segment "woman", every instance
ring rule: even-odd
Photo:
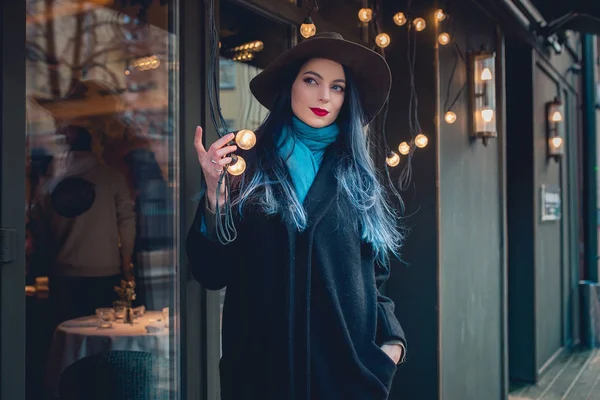
[[[223,190],[217,195],[217,185],[222,169],[227,166],[236,147],[226,144],[233,139],[233,133],[219,139],[206,150],[202,144],[202,128],[197,128],[195,144],[206,181],[206,193],[187,237],[187,252],[194,277],[208,289],[217,290],[227,286],[223,317],[223,354],[220,364],[222,399],[387,399],[396,365],[404,359],[405,345],[404,333],[394,314],[394,303],[377,291],[389,275],[387,254],[396,255],[402,238],[396,216],[384,198],[384,191],[376,178],[376,171],[369,156],[364,126],[373,119],[386,101],[391,83],[390,71],[384,59],[373,51],[343,39],[339,34],[325,33],[307,39],[279,57],[251,81],[250,87],[255,97],[272,112],[257,131],[258,143],[247,155],[248,167],[242,178],[233,182],[231,196],[238,236],[231,244],[223,245],[215,238],[214,224],[217,201],[221,206],[228,194]]]

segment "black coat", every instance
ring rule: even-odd
[[[361,241],[345,212],[350,206],[342,195],[337,196],[337,184],[334,175],[335,151],[330,146],[305,202],[309,222],[306,231],[299,233],[279,216],[269,217],[256,212],[247,212],[237,225],[238,237],[232,244],[222,245],[200,232],[205,204],[202,200],[187,238],[187,253],[194,276],[206,289],[217,290],[227,286],[222,322],[223,354],[220,365],[222,399],[283,400],[291,399],[332,400],[386,400],[397,365],[379,348],[384,341],[396,339],[404,341],[404,333],[394,314],[394,303],[377,291],[390,274],[375,263],[371,246]]]

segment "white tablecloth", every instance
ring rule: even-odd
[[[151,320],[163,320],[161,311],[148,311],[144,316],[136,319],[133,325],[123,323],[121,319],[114,322],[112,328],[97,328],[97,316],[84,317],[63,322],[56,329],[49,353],[46,374],[46,386],[56,394],[58,388],[59,380],[62,373],[68,366],[81,359],[88,356],[115,350],[144,351],[165,358],[169,358],[169,332],[168,328],[152,333],[147,333],[145,327]]]

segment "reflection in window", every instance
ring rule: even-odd
[[[126,2],[107,0],[27,0],[26,83],[27,117],[27,247],[27,395],[29,399],[42,399],[61,394],[61,398],[92,398],[91,393],[102,393],[102,398],[142,398],[147,393],[158,393],[158,398],[178,398],[176,361],[178,338],[174,316],[178,315],[177,292],[175,223],[178,219],[175,201],[177,154],[174,145],[177,136],[172,122],[179,109],[172,102],[177,61],[169,58],[170,50],[175,43],[169,9],[160,2]],[[98,383],[97,376],[122,377]],[[178,9],[175,1],[169,6]]]

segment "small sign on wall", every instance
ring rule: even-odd
[[[557,185],[542,184],[541,189],[541,221],[553,221],[561,219],[561,198],[560,187]]]

